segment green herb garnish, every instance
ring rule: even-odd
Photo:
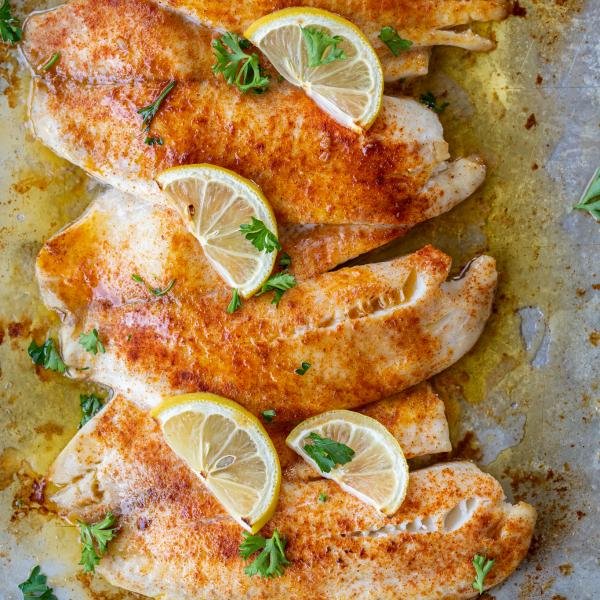
[[[269,253],[279,250],[281,250],[281,246],[275,234],[270,231],[262,220],[252,217],[252,222],[249,224],[244,224],[240,225],[240,230],[244,235],[245,238],[251,242],[254,247],[261,251]]]
[[[176,80],[170,80],[165,86],[154,101],[150,104],[138,110],[137,113],[142,116],[142,129],[147,132],[149,132],[151,124],[159,109],[162,103],[172,90],[176,84]]]
[[[440,114],[449,106],[449,102],[442,102],[438,104],[437,98],[435,96],[430,90],[420,96],[419,101],[426,106],[435,112],[435,113]]]
[[[89,524],[79,521],[80,535],[80,539],[83,546],[81,559],[79,564],[83,566],[84,572],[94,572],[102,557],[106,553],[108,542],[114,538],[116,529],[115,525],[116,519],[110,511],[101,522]]]
[[[291,267],[292,260],[290,255],[285,252],[282,252],[279,259],[279,266],[284,269],[289,267],[290,265]]]
[[[279,530],[275,529],[271,538],[265,538],[260,535],[253,535],[247,532],[243,532],[244,539],[239,548],[240,555],[244,558],[248,558],[253,554],[260,551],[260,553],[254,561],[245,567],[244,571],[249,577],[257,574],[263,577],[274,577],[283,575],[285,567],[290,564],[285,555],[286,540],[280,537]]]
[[[137,274],[132,274],[132,278],[135,282],[143,284],[152,294],[158,297],[162,296],[168,293],[172,289],[176,282],[176,279],[171,280],[167,286],[163,289],[159,288],[155,288],[146,283],[146,282],[142,277]]]
[[[23,600],[58,600],[53,591],[47,584],[47,576],[41,572],[41,567],[39,566],[34,567],[27,580],[18,585],[23,595]]]
[[[319,502],[325,503],[328,499],[328,496],[324,493],[320,493],[318,497]]]
[[[385,26],[380,31],[378,38],[387,46],[394,56],[398,56],[402,52],[408,50],[413,46],[412,41],[402,38],[398,33],[396,29],[390,26]]]
[[[239,293],[238,289],[234,288],[232,294],[232,298],[230,302],[227,307],[226,312],[231,314],[237,310],[242,307],[242,302]]]
[[[98,330],[94,328],[88,333],[82,333],[79,338],[79,342],[83,347],[87,351],[94,355],[98,354],[98,352],[105,353],[106,351],[104,346],[100,340]]]
[[[50,70],[59,60],[60,58],[60,54],[59,52],[55,52],[40,68],[40,70],[46,72]]]
[[[46,369],[58,372],[62,374],[66,372],[68,367],[63,361],[59,353],[54,346],[54,341],[52,338],[48,338],[42,346],[38,345],[33,339],[28,348],[28,353],[34,364],[42,366]]]
[[[162,146],[164,143],[162,137],[158,136],[147,136],[144,141],[144,143],[150,146],[157,146],[155,145]]]
[[[0,37],[4,43],[14,43],[19,42],[22,38],[21,21],[12,15],[9,0],[3,0],[2,4],[0,7]]]
[[[80,404],[82,416],[79,425],[79,429],[84,425],[103,408],[103,401],[101,397],[93,393],[89,394],[80,394]]]
[[[574,206],[575,209],[588,211],[596,220],[600,221],[600,168],[598,168],[587,186],[578,204]]]
[[[245,92],[251,90],[259,94],[267,90],[269,83],[269,76],[264,73],[256,53],[249,54],[244,51],[252,46],[249,41],[231,32],[227,32],[212,42],[213,52],[217,61],[211,68],[216,75],[222,73],[227,83],[235,85],[240,91]]]
[[[273,409],[269,409],[262,411],[261,414],[265,422],[269,423],[273,421],[273,420],[276,416],[276,411]]]
[[[285,291],[289,290],[297,285],[297,282],[294,276],[286,272],[280,272],[270,277],[261,288],[261,290],[255,295],[259,295],[271,291],[275,291],[272,303],[277,305],[280,301]]]
[[[311,363],[307,362],[301,362],[301,367],[295,370],[295,373],[299,375],[304,375],[311,366]]]
[[[476,577],[472,585],[475,590],[482,594],[484,590],[484,579],[492,568],[495,561],[491,559],[486,559],[486,557],[481,555],[475,555],[472,562],[476,572]]]
[[[355,453],[353,449],[342,443],[337,442],[329,438],[322,437],[315,432],[311,432],[308,437],[312,442],[312,444],[305,444],[303,448],[307,455],[315,461],[322,472],[328,473],[337,465],[345,464],[351,461]]]
[[[314,27],[301,27],[302,33],[306,47],[309,61],[309,67],[313,68],[328,64],[337,60],[345,60],[347,57],[343,49],[336,47],[343,41],[342,37],[337,35],[331,36],[325,32]]]

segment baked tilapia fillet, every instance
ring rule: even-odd
[[[181,164],[208,163],[229,168],[258,183],[274,208],[279,225],[321,224],[381,225],[406,228],[446,211],[473,193],[485,178],[485,165],[475,156],[451,161],[437,114],[410,98],[385,97],[381,114],[367,133],[360,135],[335,123],[300,90],[275,78],[265,94],[242,93],[212,72],[211,30],[188,19],[181,11],[167,9],[147,0],[74,0],[55,9],[30,15],[24,26],[23,52],[34,73],[30,105],[30,119],[34,133],[48,147],[103,181],[124,192],[145,196],[160,193],[154,178],[166,168]],[[152,103],[170,80],[177,82],[152,122],[151,135],[161,137],[163,145],[146,145],[139,109]],[[46,73],[37,67],[57,52],[61,59]]]
[[[71,440],[51,469],[50,481],[59,490],[50,498],[58,512],[69,519],[100,520],[109,509],[118,517],[119,529],[97,569],[110,583],[149,596],[168,600],[235,599],[239,598],[313,600],[459,599],[475,597],[473,556],[482,553],[496,562],[485,580],[486,588],[497,584],[510,575],[527,553],[535,521],[535,510],[525,503],[507,504],[500,483],[468,462],[451,462],[411,472],[406,500],[394,517],[385,517],[309,469],[297,471],[294,460],[285,467],[278,509],[261,534],[269,537],[275,527],[287,541],[286,554],[290,562],[282,576],[270,579],[247,576],[237,548],[242,540],[241,528],[225,513],[196,476],[168,447],[156,422],[135,404],[117,396]],[[405,451],[410,454],[411,440],[403,439]],[[317,501],[320,493],[327,494],[327,502]]]
[[[318,274],[318,266],[301,246],[293,262],[313,274],[285,293],[277,306],[270,293],[251,298],[233,315],[226,312],[232,294],[208,263],[196,239],[186,229],[176,210],[156,201],[110,191],[99,197],[78,220],[52,238],[43,246],[37,261],[37,275],[44,302],[61,313],[60,348],[73,376],[87,377],[143,402],[147,408],[157,404],[162,394],[206,390],[234,399],[255,414],[267,409],[276,409],[279,420],[293,420],[334,408],[350,408],[381,400],[426,379],[457,361],[476,342],[490,313],[496,282],[495,260],[487,256],[477,257],[459,279],[448,280],[451,258],[431,246],[387,262],[349,267]],[[97,328],[107,352],[91,355],[78,341],[81,333]],[[176,281],[169,293],[158,298],[131,277],[139,274],[150,286],[164,288],[172,280]],[[305,376],[294,373],[303,361],[312,365]]]
[[[485,51],[494,48],[493,41],[475,33],[467,27],[472,23],[502,20],[508,15],[508,0],[317,0],[309,0],[302,2],[291,0],[253,0],[241,2],[208,0],[159,0],[160,4],[181,10],[203,23],[218,30],[228,30],[242,34],[253,21],[279,9],[301,5],[324,9],[341,15],[353,22],[365,32],[380,56],[386,81],[427,74],[431,46],[442,45],[455,46],[476,51]],[[401,37],[412,42],[410,51],[401,53],[396,58],[378,37],[382,27],[393,26]]]

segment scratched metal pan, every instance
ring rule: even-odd
[[[599,477],[598,431],[600,343],[600,226],[586,213],[571,210],[600,161],[600,2],[593,0],[519,0],[518,16],[483,30],[496,36],[498,49],[482,56],[455,49],[440,49],[435,52],[430,76],[404,91],[444,93],[450,105],[441,117],[454,154],[482,153],[491,169],[484,187],[450,214],[422,226],[399,243],[374,255],[383,259],[433,242],[460,262],[483,250],[498,259],[500,282],[494,314],[475,350],[434,381],[447,406],[457,455],[473,459],[500,479],[509,497],[527,500],[538,509],[539,520],[531,552],[518,572],[492,594],[497,600],[592,599],[600,588],[598,495]],[[21,598],[15,584],[25,579],[31,565],[41,563],[56,585],[60,599],[100,598],[113,600],[136,597],[110,588],[99,578],[79,576],[76,532],[36,506],[35,474],[43,472],[76,431],[81,385],[33,368],[25,350],[32,335],[56,328],[57,318],[42,306],[34,278],[34,258],[44,239],[80,214],[99,188],[79,170],[33,141],[25,128],[28,77],[13,51],[2,48],[0,58],[0,520],[0,598]],[[19,5],[21,15],[48,5],[42,1],[28,0]]]

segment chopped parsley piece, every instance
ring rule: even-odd
[[[115,525],[116,519],[112,513],[108,512],[103,520],[99,522],[90,524],[79,522],[80,534],[80,539],[83,546],[81,559],[79,564],[83,566],[84,572],[94,572],[102,557],[106,553],[108,542],[114,538],[116,529]]]
[[[294,276],[286,272],[280,272],[270,277],[265,283],[257,294],[258,295],[271,291],[275,291],[272,303],[277,305],[280,301],[285,291],[296,286],[297,282]]]
[[[240,226],[240,230],[244,235],[245,238],[251,242],[254,247],[261,251],[268,253],[273,252],[277,250],[281,250],[281,246],[276,236],[268,229],[263,221],[252,217],[252,222],[249,224],[243,224]]]
[[[80,394],[80,404],[82,416],[79,424],[79,428],[83,427],[87,422],[103,408],[103,403],[102,398],[92,392],[91,394]]]
[[[170,80],[165,86],[154,101],[150,104],[138,110],[137,113],[142,116],[142,130],[149,132],[151,124],[159,109],[162,103],[172,90],[176,84],[176,80]]]
[[[248,558],[256,552],[260,552],[257,558],[251,563],[245,567],[244,571],[249,577],[257,574],[263,577],[274,577],[283,575],[285,567],[290,564],[285,555],[286,540],[280,537],[279,530],[275,529],[271,538],[265,538],[260,535],[253,535],[247,532],[243,532],[244,539],[239,548],[240,555],[244,558]]]
[[[276,416],[276,411],[273,409],[269,409],[262,411],[261,414],[265,422],[269,423],[273,421],[273,420]]]
[[[146,282],[140,275],[136,274],[132,274],[132,278],[135,282],[143,284],[152,294],[158,297],[165,295],[173,288],[176,282],[176,279],[171,280],[167,286],[163,289],[159,288],[154,288],[148,284]]]
[[[59,353],[54,346],[54,341],[52,338],[48,338],[40,347],[33,339],[28,348],[28,353],[34,364],[42,366],[46,369],[58,372],[64,374],[67,370],[67,366],[63,361]]]
[[[226,310],[227,313],[231,314],[242,307],[242,302],[239,293],[238,289],[234,288],[232,294],[232,298]]]
[[[380,31],[378,38],[387,46],[394,56],[398,56],[402,52],[408,50],[412,47],[412,43],[410,40],[404,39],[399,35],[396,29],[390,26],[385,26]]]
[[[352,449],[342,443],[337,442],[329,438],[322,437],[315,432],[311,432],[308,437],[312,442],[312,444],[305,444],[303,448],[307,455],[315,461],[322,472],[329,473],[336,465],[345,464],[351,461],[355,453]]]
[[[328,499],[328,496],[324,493],[320,493],[318,498],[319,502],[325,503]]]
[[[290,255],[285,252],[282,252],[280,257],[279,260],[279,266],[284,269],[290,266],[291,266],[292,260]]]
[[[144,141],[144,143],[150,146],[156,146],[154,145],[162,146],[164,143],[162,137],[158,136],[147,136]]]
[[[249,41],[231,32],[227,32],[212,42],[213,52],[217,61],[211,68],[216,75],[222,73],[227,83],[235,85],[240,91],[245,92],[252,90],[258,94],[265,92],[269,84],[269,76],[264,73],[256,53],[249,54],[245,52],[251,45]]]
[[[600,168],[598,168],[585,190],[578,204],[574,206],[575,209],[588,211],[596,220],[600,221]]]
[[[40,70],[46,72],[50,70],[53,66],[57,64],[60,59],[60,54],[59,52],[55,52],[40,68]]]
[[[328,64],[337,60],[345,60],[347,57],[343,49],[336,47],[343,41],[342,37],[337,35],[331,36],[325,32],[314,27],[301,27],[302,33],[306,47],[309,61],[309,67],[313,68]]]
[[[104,346],[100,340],[98,330],[94,328],[88,333],[82,333],[79,338],[79,342],[83,347],[87,351],[94,355],[98,354],[98,352],[102,353],[106,352]]]
[[[430,90],[426,93],[421,95],[419,99],[420,102],[435,112],[435,113],[440,114],[444,111],[449,104],[449,102],[438,102],[434,94]]]
[[[299,375],[304,375],[311,366],[311,363],[307,362],[301,362],[301,367],[295,370],[295,373]]]
[[[486,559],[486,557],[481,555],[475,555],[472,562],[476,572],[476,577],[472,585],[475,590],[482,594],[484,590],[484,580],[487,575],[493,566],[495,561],[491,559]]]
[[[4,43],[15,43],[20,41],[22,37],[22,31],[20,21],[12,15],[9,0],[3,0],[3,1],[0,7],[0,37]]]
[[[58,600],[53,591],[47,584],[47,577],[42,573],[39,565],[34,567],[27,580],[18,585],[23,595],[23,600]]]

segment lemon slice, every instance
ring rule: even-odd
[[[316,104],[343,126],[359,131],[368,128],[376,118],[382,104],[384,80],[381,66],[377,54],[364,34],[351,22],[337,15],[321,9],[298,7],[277,11],[255,21],[243,35],[262,51],[280,74],[293,85],[301,87]],[[337,47],[342,50],[347,58],[314,67],[309,66],[309,55],[302,28],[316,29],[331,36],[340,36],[342,40]]]
[[[373,418],[355,412],[344,410],[333,410],[305,420],[292,430],[286,440],[287,445],[301,456],[326,478],[334,480],[341,488],[390,517],[396,512],[405,498],[408,482],[408,467],[402,450],[397,441],[386,428]],[[314,442],[308,437],[313,432],[320,436],[348,446],[354,453],[350,461],[336,466],[328,473],[322,472],[318,465],[304,450],[304,446]]]
[[[157,179],[158,184],[171,200],[183,218],[188,230],[198,239],[209,262],[230,287],[238,289],[241,295],[246,298],[254,294],[268,278],[275,264],[276,253],[260,251],[248,241],[240,230],[240,225],[251,223],[253,217],[261,221],[277,237],[277,224],[272,210],[267,200],[257,185],[232,171],[214,165],[197,164],[174,167],[162,172]]]
[[[210,393],[191,393],[168,398],[151,413],[159,422],[168,445],[201,479],[229,514],[244,528],[252,533],[257,532],[273,515],[278,501],[281,476],[280,464],[277,453],[269,436],[257,418],[235,402]]]

